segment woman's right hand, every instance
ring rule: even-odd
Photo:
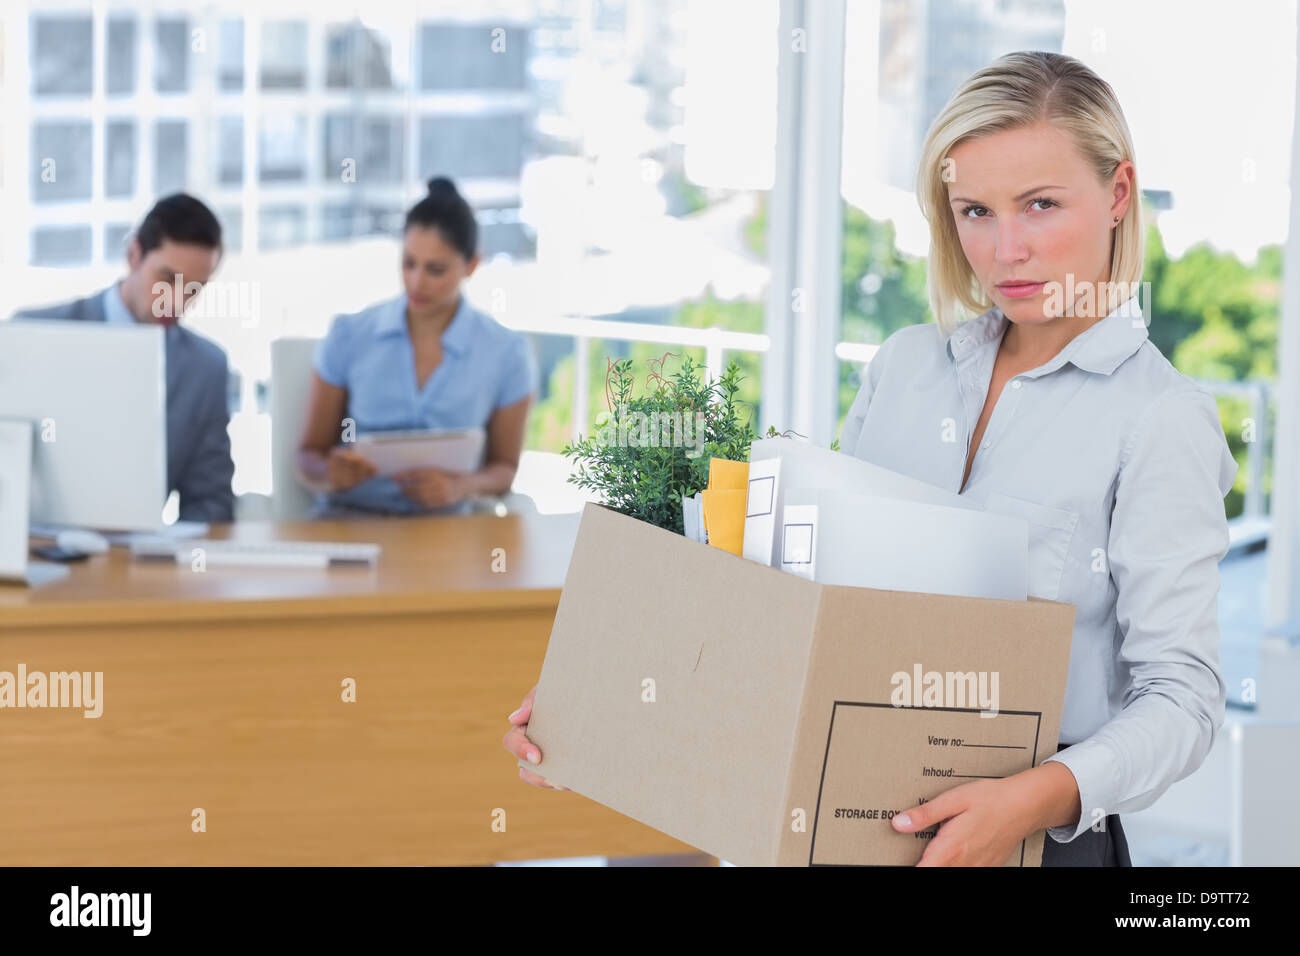
[[[507,717],[512,726],[503,739],[504,748],[518,758],[534,763],[540,762],[541,756],[540,751],[527,737],[525,733],[532,709],[536,690],[536,686],[526,694],[520,707]],[[520,766],[519,771],[520,779],[534,786],[558,790],[567,790],[567,788],[549,783],[545,778]]]
[[[374,476],[377,472],[376,466],[354,449],[346,446],[334,446],[330,451],[328,460],[330,489],[334,491],[343,491],[351,488]]]

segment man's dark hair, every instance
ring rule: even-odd
[[[177,193],[160,199],[145,216],[136,233],[142,256],[161,245],[164,240],[220,249],[222,245],[221,226],[212,211],[201,201],[185,193]]]

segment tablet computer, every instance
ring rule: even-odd
[[[449,471],[462,472],[476,471],[481,467],[486,441],[486,431],[480,427],[460,429],[440,430],[416,430],[358,433],[354,446],[358,452],[374,464],[380,475],[388,476],[413,468],[434,467]]]

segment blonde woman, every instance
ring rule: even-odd
[[[1225,690],[1218,666],[1218,563],[1229,546],[1223,500],[1236,474],[1212,396],[1176,371],[1149,340],[1137,294],[1143,263],[1143,230],[1134,152],[1122,111],[1110,86],[1074,58],[1040,51],[1006,55],[968,79],[934,121],[923,148],[917,195],[931,230],[929,293],[937,323],[904,328],[888,337],[870,363],[841,432],[840,447],[849,454],[958,492],[980,507],[1025,518],[1030,530],[1030,593],[1077,607],[1058,752],[1042,764],[1009,777],[963,783],[893,817],[894,828],[908,833],[937,826],[920,865],[999,865],[1027,835],[1046,829],[1043,866],[1131,866],[1118,814],[1143,809],[1202,763],[1224,718]],[[532,692],[511,719],[505,747],[521,758],[538,751],[525,735]],[[546,786],[544,779],[521,769],[525,781]]]

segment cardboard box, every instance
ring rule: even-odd
[[[894,831],[887,817],[969,779],[1013,774],[1041,762],[1056,750],[1075,608],[1034,598],[1023,602],[824,585],[728,553],[590,503],[583,512],[527,732],[543,753],[540,765],[519,764],[608,807],[737,865],[911,865],[921,858],[926,838]],[[1007,865],[1040,866],[1043,831],[1018,846]]]

